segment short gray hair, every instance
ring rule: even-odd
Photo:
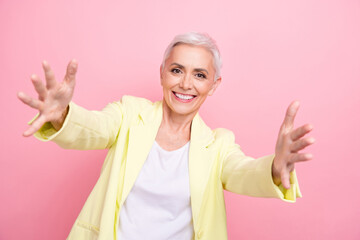
[[[170,53],[174,47],[181,43],[186,44],[200,46],[204,47],[213,54],[213,64],[215,71],[215,77],[214,81],[216,81],[221,75],[222,60],[220,54],[219,50],[214,39],[212,39],[209,35],[205,33],[193,32],[187,32],[189,33],[182,34],[175,36],[171,43],[169,44],[164,53],[162,65],[163,70],[165,66],[165,62],[168,58],[170,54]]]

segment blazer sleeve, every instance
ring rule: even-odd
[[[231,131],[227,131],[224,143],[225,153],[223,158],[221,176],[222,185],[225,190],[239,194],[257,197],[279,198],[288,202],[295,202],[297,197],[302,197],[298,183],[295,170],[290,173],[290,181],[291,187],[288,189],[284,188],[281,183],[278,187],[273,181],[272,176],[272,165],[274,158],[274,154],[255,159],[244,154],[239,145],[235,143],[235,139],[234,135]]]
[[[55,130],[50,122],[45,123],[33,136],[42,141],[53,141],[63,148],[84,150],[93,149],[103,149],[108,148],[115,142],[123,120],[123,107],[120,101],[108,104],[105,108],[100,111],[90,111],[70,101],[68,114],[61,129],[58,131]],[[30,123],[35,120],[39,116],[37,116],[28,123]]]

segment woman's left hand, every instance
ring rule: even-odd
[[[272,167],[272,174],[273,180],[276,185],[282,184],[286,189],[290,189],[290,173],[294,170],[296,162],[307,161],[312,159],[313,155],[309,153],[304,153],[298,152],[313,144],[316,140],[312,137],[305,137],[305,135],[312,131],[313,127],[311,124],[306,124],[298,128],[293,129],[294,121],[295,117],[300,105],[299,101],[293,101],[289,106],[286,112],[285,118],[281,126],[278,137],[275,149],[275,156]]]

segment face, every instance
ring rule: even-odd
[[[161,80],[161,84],[163,88],[164,101],[171,112],[183,115],[188,115],[195,114],[206,99],[207,97],[212,95],[221,81],[221,77],[214,81],[215,74],[215,70],[213,66],[213,58],[211,52],[204,48],[204,47],[185,44],[180,44],[174,47],[165,63],[164,69],[160,68]]]

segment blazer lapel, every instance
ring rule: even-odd
[[[128,150],[126,163],[125,170],[124,182],[120,205],[122,205],[127,197],[133,186],[137,177],[140,172],[143,165],[148,155],[155,140],[162,118],[162,107],[161,102],[156,102],[153,106],[147,108],[139,114],[138,124],[134,126],[130,127],[129,134]]]
[[[198,113],[194,118],[192,122],[191,129],[191,137],[189,157],[189,175],[190,181],[191,203],[192,208],[193,222],[195,230],[197,226],[198,220],[206,186],[209,177],[212,164],[211,159],[210,153],[206,146],[210,145],[214,138],[212,131],[202,120]]]

